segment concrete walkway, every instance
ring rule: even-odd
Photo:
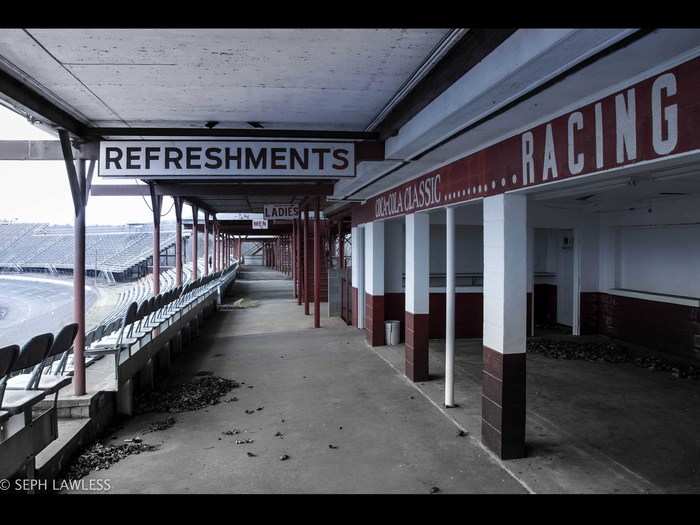
[[[149,414],[133,418],[115,436],[114,445],[139,434],[147,443],[162,444],[158,450],[128,457],[106,471],[94,472],[88,478],[108,479],[115,493],[429,493],[434,486],[444,493],[524,493],[528,490],[478,444],[478,436],[459,437],[458,427],[365,344],[363,333],[337,320],[322,319],[322,329],[311,329],[312,320],[292,298],[291,281],[261,280],[257,274],[254,280],[239,279],[227,304],[243,296],[259,304],[253,308],[222,311],[206,325],[206,332],[174,367],[172,381],[185,381],[201,370],[246,383],[223,399],[236,396],[239,401],[219,404],[206,409],[174,415],[177,423],[167,430],[143,435],[150,422],[164,419],[165,414]],[[236,445],[235,439],[254,439],[252,444]],[[221,433],[236,428],[242,433],[229,437]],[[279,461],[284,453],[290,456],[287,461]],[[249,415],[244,411],[263,407]]]

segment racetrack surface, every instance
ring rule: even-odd
[[[54,334],[73,319],[73,290],[72,281],[28,277],[0,276],[0,347],[12,344],[22,345],[33,336],[41,333],[50,332]],[[86,310],[90,308],[97,298],[97,292],[89,286],[86,290]]]

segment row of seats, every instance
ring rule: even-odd
[[[72,322],[54,335],[50,333],[35,336],[23,346],[12,345],[0,349],[0,478],[11,477],[22,465],[33,470],[35,455],[56,437],[58,433],[47,437],[46,428],[56,429],[58,391],[71,383],[73,345],[79,326]],[[138,303],[132,301],[121,318],[100,326],[86,334],[85,347],[85,359],[92,359],[113,354],[116,385],[120,385],[120,364],[157,337],[164,329],[176,322],[196,304],[198,300],[218,287],[238,266],[234,265],[223,271],[211,274]],[[33,407],[50,395],[54,396],[53,408],[37,417],[33,416]],[[36,432],[32,429],[39,418],[49,414],[53,419],[49,425],[37,425]],[[24,447],[18,457],[18,441],[23,441]]]
[[[45,333],[33,337],[21,347],[12,345],[0,348],[0,478],[6,478],[12,475],[23,466],[33,473],[35,455],[57,437],[57,400],[59,390],[71,382],[71,378],[65,374],[65,366],[78,330],[77,323],[71,323],[62,328],[57,334]],[[54,396],[52,408],[35,417],[33,408],[40,402],[49,396]],[[45,425],[47,417],[50,424]]]
[[[134,302],[130,303],[121,319],[114,320],[100,333],[96,331],[89,334],[90,344],[86,346],[85,352],[86,356],[114,355],[115,379],[119,385],[119,368],[123,353],[127,352],[127,359],[144,344],[149,341],[154,330],[162,328],[177,319],[181,311],[217,285],[224,272],[216,272],[205,277],[200,278],[188,284],[177,287],[145,300],[140,303]]]

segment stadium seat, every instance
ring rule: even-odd
[[[35,372],[37,367],[41,365],[48,353],[53,342],[53,334],[48,333],[38,335],[29,340],[21,349],[17,358],[11,368],[9,373],[29,371],[32,368]],[[6,388],[0,409],[8,411],[11,416],[26,411],[45,397],[46,393],[41,391],[17,390]],[[7,385],[11,380],[11,378],[7,380]]]
[[[54,373],[53,366],[54,361],[67,361],[68,355],[78,330],[78,323],[71,323],[62,328],[54,339],[43,361],[36,366],[34,372],[21,374],[11,377],[7,382],[7,389],[14,390],[40,390],[52,395],[71,382],[71,378],[61,372],[66,368],[59,365],[56,371],[61,373]]]
[[[19,353],[19,345],[11,345],[1,348],[0,349],[0,406],[2,406],[6,383],[8,375]],[[8,411],[0,410],[0,425],[10,418],[10,413]]]
[[[123,350],[127,350],[130,356],[133,343],[128,342],[137,320],[137,303],[131,302],[119,324],[118,332],[113,339],[108,336],[101,339],[85,350],[85,355],[100,355],[111,354],[115,356],[115,379],[119,385],[119,368],[121,353]]]

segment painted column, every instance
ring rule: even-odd
[[[528,225],[527,232],[527,309],[526,328],[528,336],[534,336],[534,274],[535,246],[534,248],[535,239],[534,228]]]
[[[339,262],[338,267],[341,271],[344,267],[344,238],[342,224],[342,220],[340,220],[338,224],[338,256]]]
[[[74,314],[74,319],[78,326],[78,331],[73,345],[74,359],[73,391],[75,396],[83,396],[86,392],[85,361],[84,357],[85,337],[85,255],[86,195],[85,190],[86,184],[85,161],[80,159],[77,163],[76,175],[80,192],[77,212],[74,223],[74,268],[73,272]]]
[[[192,279],[193,281],[197,279],[197,252],[198,220],[198,209],[196,205],[192,205],[192,238]]]
[[[209,213],[205,212],[204,238],[204,276],[207,276],[209,273],[209,223],[210,225],[209,217]]]
[[[218,269],[218,264],[217,260],[218,250],[217,243],[218,225],[214,221],[212,229],[212,245],[213,243],[212,251],[213,249],[212,258],[212,271],[217,273]]]
[[[375,221],[365,224],[365,324],[368,342],[372,346],[380,346],[385,344],[384,323],[384,222]]]
[[[297,275],[298,287],[297,304],[301,306],[303,299],[304,278],[302,260],[302,242],[303,236],[301,218],[301,210],[299,213],[297,220],[297,237],[296,241],[297,263]]]
[[[309,293],[308,286],[309,264],[308,242],[309,222],[309,210],[307,205],[304,214],[303,239],[302,243],[303,245],[303,253],[304,259],[303,263],[304,281],[304,289],[303,293],[304,305],[304,311],[305,315],[310,315],[309,304]]]
[[[154,210],[153,233],[153,292],[154,296],[160,295],[160,216],[160,210]]]
[[[455,341],[455,298],[456,288],[455,255],[456,230],[455,219],[455,209],[447,206],[446,211],[446,309],[445,354],[445,407],[454,407],[454,363]]]
[[[182,236],[182,212],[183,202],[180,197],[174,197],[174,205],[176,216],[176,242],[175,246],[176,256],[175,266],[176,274],[176,286],[181,286],[182,284],[183,271],[182,264],[183,255]]]
[[[296,257],[295,253],[296,249],[296,220],[292,220],[291,249],[290,255],[291,259],[291,271],[293,283],[293,296],[295,299],[298,295],[298,292],[296,276]]]
[[[360,329],[364,328],[364,267],[364,230],[362,226],[351,227],[352,244],[351,245],[351,258],[352,302],[352,325]]]
[[[320,310],[321,294],[320,290],[321,270],[321,266],[320,213],[320,198],[316,196],[315,203],[314,230],[314,328],[320,328]]]
[[[484,231],[484,286],[482,417],[482,442],[502,459],[513,459],[525,456],[525,436],[526,324],[527,260],[527,196],[518,194],[503,194],[484,198],[483,203]]]
[[[405,216],[405,372],[407,377],[413,381],[424,381],[428,379],[429,334],[429,282],[430,230],[429,215],[425,213],[414,213]]]

